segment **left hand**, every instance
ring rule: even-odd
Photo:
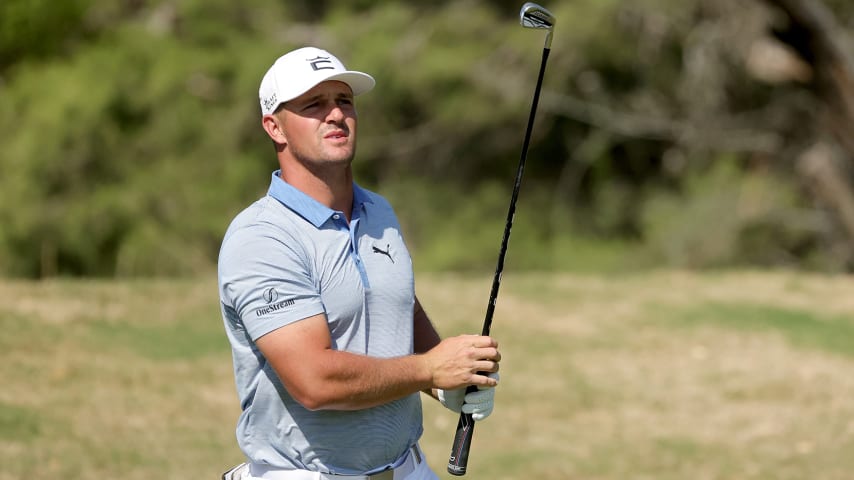
[[[440,402],[447,408],[457,413],[461,412],[472,415],[473,420],[480,421],[488,417],[492,412],[494,408],[494,404],[495,388],[490,386],[479,386],[477,391],[466,394],[466,388],[462,388],[449,390],[438,389],[437,392]],[[498,381],[500,377],[498,373],[490,373],[488,376]]]

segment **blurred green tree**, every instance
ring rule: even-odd
[[[358,182],[389,195],[398,207],[420,265],[430,268],[491,268],[502,223],[518,156],[544,38],[517,25],[518,3],[457,0],[424,2],[327,0],[316,2],[197,0],[72,0],[65,2],[6,0],[0,10],[0,274],[33,277],[60,275],[171,275],[197,273],[212,268],[227,221],[248,202],[264,193],[267,175],[275,168],[271,147],[260,128],[256,100],[259,77],[278,54],[305,44],[322,45],[378,79],[378,89],[357,100],[361,117],[359,154],[355,165]],[[815,43],[801,41],[807,24],[778,4],[818,7],[839,31],[852,28],[854,5],[842,0],[687,0],[556,0],[546,4],[558,18],[513,241],[523,247],[509,256],[521,268],[570,268],[595,261],[607,266],[663,264],[701,267],[742,264],[854,270],[854,229],[847,228],[845,198],[851,191],[851,153],[842,134],[850,125],[826,87],[833,63],[816,63]],[[840,41],[841,50],[850,53],[850,42]]]

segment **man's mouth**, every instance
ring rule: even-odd
[[[348,136],[346,132],[341,130],[335,130],[325,135],[324,138],[331,139],[338,139],[345,138]]]

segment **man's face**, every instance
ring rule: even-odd
[[[282,129],[286,137],[286,152],[307,166],[322,167],[342,164],[349,165],[355,154],[357,117],[351,89],[347,84],[339,81],[324,81],[299,97],[285,103],[283,109],[276,115],[281,121]]]

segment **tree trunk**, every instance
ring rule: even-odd
[[[831,161],[831,156],[818,153],[830,151],[826,149],[811,149],[804,153],[799,162],[798,170],[819,201],[831,209],[848,237],[849,253],[854,251],[854,183],[849,173],[854,162],[854,59],[851,42],[832,14],[820,0],[763,0],[780,10],[788,17],[789,25],[772,27],[777,37],[792,47],[814,70],[814,90],[826,108],[819,117],[823,122],[824,128],[839,147],[838,161]]]

